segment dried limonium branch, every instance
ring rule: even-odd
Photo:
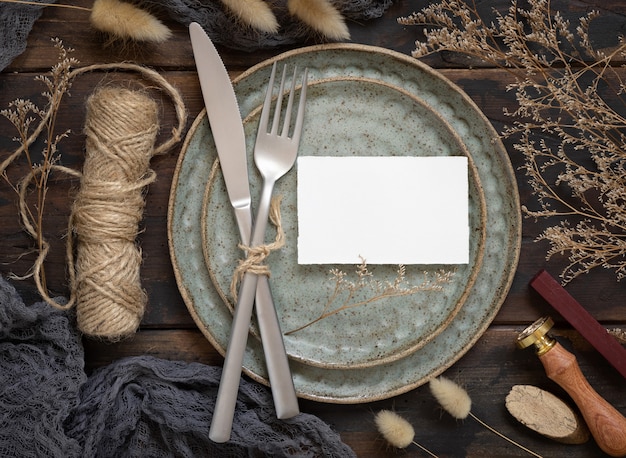
[[[53,66],[49,75],[40,75],[35,78],[47,88],[42,94],[48,102],[42,109],[29,100],[17,99],[9,103],[8,108],[1,110],[0,114],[10,121],[19,134],[13,139],[20,144],[19,148],[0,164],[0,174],[20,197],[20,212],[22,223],[30,234],[35,238],[38,252],[44,257],[49,247],[43,237],[43,219],[50,175],[59,161],[58,143],[70,132],[55,133],[56,116],[63,96],[68,93],[71,86],[71,68],[79,62],[70,56],[72,49],[64,47],[60,39],[52,39],[59,54],[58,63]],[[17,185],[11,183],[6,172],[7,167],[21,155],[24,155],[31,170]],[[35,214],[25,202],[25,196],[31,183],[35,184]],[[40,135],[44,135],[44,148],[36,157],[31,150],[32,144]],[[41,271],[41,281],[45,287],[45,278]],[[31,271],[26,277],[33,275]]]
[[[404,418],[395,412],[388,410],[380,410],[375,416],[374,420],[377,428],[380,433],[390,445],[396,448],[404,449],[413,444],[432,457],[437,458],[436,455],[414,440],[415,434],[413,426]]]
[[[295,333],[320,321],[349,309],[362,306],[385,299],[390,298],[407,296],[426,291],[441,291],[444,284],[449,283],[455,271],[442,270],[431,272],[424,272],[424,279],[418,285],[411,285],[406,278],[406,267],[402,265],[398,266],[395,278],[391,281],[384,281],[377,280],[367,266],[366,260],[361,258],[362,262],[355,270],[356,280],[350,280],[345,272],[336,268],[330,270],[331,279],[334,283],[334,288],[318,317],[299,327],[284,333],[287,335]],[[358,293],[367,293],[363,300],[356,297]]]
[[[444,410],[457,420],[463,420],[469,416],[490,431],[533,456],[541,458],[541,456],[509,438],[484,422],[474,415],[471,411],[472,401],[467,391],[457,384],[446,377],[440,376],[441,377],[431,379],[429,383],[430,391]]]
[[[514,1],[505,15],[495,11],[495,20],[487,22],[482,19],[474,4],[470,7],[463,2],[443,0],[407,17],[397,19],[401,24],[425,26],[426,42],[417,42],[413,56],[418,58],[442,51],[465,54],[511,72],[516,79],[507,89],[515,91],[518,107],[515,111],[504,111],[514,119],[512,126],[505,128],[501,135],[517,139],[513,147],[524,155],[525,161],[523,168],[538,202],[538,209],[522,208],[527,216],[537,218],[554,218],[557,222],[537,237],[550,243],[547,259],[555,255],[567,255],[569,262],[560,275],[564,284],[598,266],[614,270],[618,280],[626,276],[626,156],[624,105],[623,101],[625,85],[612,63],[614,59],[626,57],[626,44],[622,43],[611,52],[605,53],[593,49],[589,36],[589,24],[599,13],[593,12],[583,16],[575,27],[558,12],[551,12],[549,0],[529,0],[527,9],[519,7]]]

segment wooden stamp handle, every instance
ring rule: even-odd
[[[592,388],[582,373],[574,355],[569,352],[557,342],[549,351],[539,357],[549,378],[559,384],[571,397],[577,405],[599,447],[608,455],[617,457],[626,456],[626,418]]]

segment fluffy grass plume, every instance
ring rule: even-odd
[[[470,414],[471,406],[471,399],[466,391],[461,387],[452,381],[444,377],[439,377],[431,380],[429,384],[431,392],[443,409],[447,411],[451,416],[457,419],[465,419]]]
[[[151,14],[133,5],[117,0],[95,0],[93,4],[92,10],[90,18],[93,27],[108,34],[114,39],[118,39],[123,41],[130,40],[161,43],[167,40],[171,35],[171,30]]]
[[[405,419],[393,411],[387,410],[381,410],[375,417],[375,423],[378,430],[389,443],[394,447],[403,449],[409,446],[413,441],[415,433],[411,424]]]
[[[350,38],[350,33],[340,12],[327,0],[288,0],[287,4],[289,12],[296,17],[312,28],[321,33],[328,38],[334,40],[346,40]]]
[[[471,411],[471,399],[464,388],[450,380],[442,376],[430,381],[429,385],[431,392],[443,409],[456,419],[462,420],[470,416],[482,426],[517,447],[535,457],[542,458],[541,456],[509,438],[484,422],[474,415]]]
[[[405,419],[396,413],[389,410],[381,410],[376,415],[374,420],[378,430],[388,443],[394,447],[401,449],[405,448],[412,444],[415,445],[432,457],[437,458],[437,456],[419,444],[414,441],[415,432],[413,426]]]
[[[275,16],[268,5],[263,0],[222,0],[222,2],[236,17],[244,23],[262,32],[275,33],[279,30],[279,25]]]

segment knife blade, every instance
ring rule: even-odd
[[[215,143],[229,199],[234,211],[242,242],[247,246],[250,242],[252,227],[252,211],[248,177],[245,135],[236,96],[230,78],[216,49],[208,36],[198,23],[190,23],[189,30],[193,52],[209,122]],[[255,302],[270,384],[273,396],[277,417],[282,419],[294,416],[300,412],[278,319],[272,298],[267,276],[260,276],[257,286]],[[234,393],[221,411],[217,411],[218,405],[213,416],[224,415],[218,423],[223,433],[215,435],[222,441],[228,440],[232,423],[237,391],[241,369],[229,380],[221,380],[220,389],[231,389]],[[237,362],[240,367],[242,362]]]

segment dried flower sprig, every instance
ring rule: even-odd
[[[389,444],[396,448],[403,449],[413,444],[432,457],[437,458],[437,456],[426,448],[414,440],[415,434],[413,426],[404,418],[395,412],[388,410],[381,410],[376,414],[374,419],[377,429]]]
[[[47,101],[45,108],[40,108],[29,100],[17,99],[10,103],[7,109],[0,110],[0,114],[10,121],[19,133],[14,140],[20,144],[19,148],[0,164],[0,174],[20,197],[20,212],[22,222],[28,232],[36,241],[39,258],[45,258],[49,247],[43,236],[43,220],[49,179],[52,171],[58,167],[59,157],[58,144],[69,132],[55,133],[56,116],[62,99],[70,90],[72,78],[70,69],[79,62],[70,55],[74,49],[64,47],[61,40],[53,38],[53,43],[59,54],[58,63],[52,67],[50,75],[39,75],[35,79],[45,85],[46,89],[42,94]],[[6,169],[14,160],[22,154],[26,157],[31,172],[15,186],[9,180]],[[43,132],[45,141],[40,161],[36,161],[36,156],[29,150],[32,144]],[[25,196],[31,182],[34,182],[36,193],[35,214],[25,203]],[[45,290],[45,275],[42,268],[41,272],[31,271],[23,279],[34,275],[39,287]],[[37,262],[34,267],[41,266]]]
[[[446,377],[441,376],[433,379],[429,382],[430,391],[444,410],[456,419],[461,420],[469,416],[481,425],[505,440],[537,458],[541,458],[541,456],[525,447],[496,430],[481,420],[471,412],[472,401],[467,391],[457,384]]]
[[[320,321],[349,309],[362,306],[388,298],[407,296],[426,291],[441,291],[444,284],[450,281],[454,275],[454,271],[448,270],[442,270],[434,272],[424,272],[424,278],[421,283],[414,285],[409,284],[406,278],[406,267],[402,265],[398,266],[394,280],[382,282],[376,279],[367,266],[366,260],[362,258],[362,263],[355,269],[356,281],[349,280],[345,272],[336,268],[330,270],[331,279],[334,283],[334,289],[318,317],[299,327],[284,333],[287,335],[295,333]],[[361,300],[355,298],[358,292],[369,291],[369,295]]]
[[[398,20],[401,24],[425,26],[426,42],[417,42],[413,56],[417,58],[443,51],[468,55],[494,66],[508,70],[516,79],[507,89],[515,91],[519,108],[506,114],[514,118],[514,124],[502,132],[503,137],[516,137],[514,148],[525,156],[524,170],[541,209],[533,211],[524,205],[523,210],[527,216],[537,218],[554,218],[559,222],[544,231],[537,239],[550,242],[547,260],[556,255],[567,255],[569,263],[560,274],[564,284],[597,267],[613,269],[619,281],[626,275],[626,143],[623,131],[626,126],[626,118],[623,113],[625,84],[611,63],[614,59],[626,56],[626,43],[607,53],[594,50],[589,39],[589,23],[599,15],[595,11],[581,17],[575,27],[558,12],[551,12],[549,0],[528,0],[528,9],[520,8],[514,0],[506,15],[495,11],[495,20],[484,21],[475,6],[451,0],[444,0]],[[556,146],[544,139],[548,136],[555,138]]]

